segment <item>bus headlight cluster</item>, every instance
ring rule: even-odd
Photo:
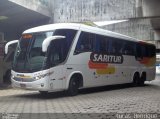
[[[42,78],[39,76],[34,77],[35,80],[38,80]]]
[[[49,76],[55,72],[47,72],[49,73],[42,74],[34,77],[35,80],[38,80]]]
[[[11,79],[14,79],[15,77],[15,76],[11,74]]]

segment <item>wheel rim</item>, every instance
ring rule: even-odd
[[[77,85],[76,81],[73,81],[72,86],[73,84],[73,89],[75,90],[79,89],[77,87]]]

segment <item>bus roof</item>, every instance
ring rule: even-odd
[[[121,39],[128,40],[136,42],[138,41],[137,39],[124,35],[110,31],[106,30],[100,28],[87,25],[86,25],[79,23],[55,23],[57,24],[52,24],[44,25],[32,28],[24,31],[23,34],[32,33],[41,32],[48,31],[52,31],[56,29],[72,29],[84,31],[88,32],[95,33],[102,35],[113,37]]]
[[[44,25],[32,28],[24,31],[23,34],[26,33],[32,33],[39,32],[48,31],[52,31],[56,29],[72,29],[79,30],[80,24],[70,23],[55,23],[57,24],[52,24]]]

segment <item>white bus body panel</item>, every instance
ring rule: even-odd
[[[37,72],[33,73],[19,73],[12,71],[12,75],[11,79],[12,83],[12,86],[16,88],[20,88],[33,90],[46,91],[57,91],[64,90],[65,87],[63,82],[65,78],[63,75],[63,68],[64,66],[62,65],[60,66],[56,66],[58,67],[51,68],[47,70]],[[41,77],[41,78],[37,80],[37,79],[34,78],[36,77],[38,77],[36,76]],[[30,82],[28,81],[31,80]]]
[[[48,73],[47,69],[46,71],[41,71],[33,73],[19,73],[12,70],[11,72],[12,76],[11,74],[12,87],[18,88],[29,89],[34,90],[38,90],[47,91],[49,86],[48,85],[48,79],[45,77],[42,78],[37,80],[33,78],[37,76],[42,76],[44,74]],[[29,81],[30,80],[32,81]],[[44,86],[41,86],[42,85]]]
[[[153,80],[153,77],[155,77],[155,68],[153,67],[149,68],[140,63],[141,62],[136,61],[134,56],[123,56],[124,58],[123,64],[108,64],[111,68],[111,72],[109,75],[108,73],[104,74],[98,74],[96,73],[96,69],[91,69],[89,68],[90,52],[85,52],[87,53],[82,53],[72,56],[72,58],[68,59],[68,64],[70,64],[70,67],[73,67],[73,70],[81,73],[83,77],[83,83],[84,81],[83,87],[91,87],[109,85],[118,84],[129,83],[133,82],[133,77],[135,73],[135,72],[139,72],[141,77],[142,72],[146,72],[147,74],[147,81]],[[66,74],[69,75],[70,71]]]

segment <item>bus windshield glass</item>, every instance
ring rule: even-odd
[[[28,34],[23,34],[20,40],[20,41],[17,46],[16,50],[12,67],[13,70],[17,72],[25,73],[30,73],[46,69],[47,66],[48,68],[48,62],[47,60],[49,55],[54,53],[48,53],[47,54],[48,50],[46,53],[42,52],[42,44],[45,39],[46,38],[53,35],[61,35],[67,37],[63,40],[67,42],[61,42],[60,44],[64,44],[60,46],[66,46],[65,48],[66,54],[68,53],[71,43],[72,42],[74,37],[76,33],[75,30],[58,29],[58,30],[53,31],[36,33]],[[55,49],[54,54],[57,50],[57,53],[59,53],[59,51],[54,43],[51,44],[54,44],[55,48],[51,47],[53,49]],[[62,48],[63,47],[58,47],[58,48]],[[66,57],[67,56],[63,57],[65,59]],[[59,44],[59,42],[57,43]]]
[[[42,41],[43,43],[44,39],[53,34],[53,32],[45,32],[43,33],[28,34],[24,34],[21,38],[20,41],[17,46],[14,58],[13,65],[13,70],[20,72],[33,72],[39,70],[41,70],[44,65],[43,65],[45,62],[45,53],[42,52]]]

